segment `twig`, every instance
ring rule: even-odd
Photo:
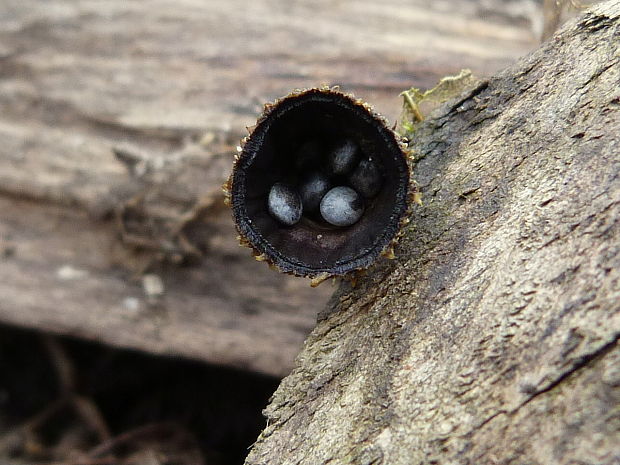
[[[87,455],[89,457],[96,457],[102,454],[110,451],[119,446],[142,437],[160,434],[172,431],[175,434],[182,432],[189,436],[184,430],[171,423],[155,423],[142,426],[128,431],[118,435],[105,441],[89,451]]]
[[[101,441],[107,440],[112,436],[103,416],[97,406],[90,398],[77,394],[76,389],[77,385],[75,369],[74,365],[67,354],[65,350],[55,337],[48,335],[44,335],[42,339],[44,347],[47,349],[51,362],[57,374],[61,391],[65,399],[70,401],[73,406],[76,413],[98,436]]]

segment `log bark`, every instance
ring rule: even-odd
[[[410,134],[415,158],[415,177],[422,191],[423,206],[416,207],[394,261],[383,263],[354,286],[343,282],[307,340],[292,373],[281,383],[265,412],[269,422],[247,458],[247,464],[620,464],[620,159],[620,2],[602,3],[565,27],[541,48],[489,80],[484,80],[439,108]]]
[[[228,175],[236,145],[259,113],[261,105],[298,87],[337,83],[372,102],[389,116],[397,107],[398,93],[412,84],[426,86],[466,65],[488,74],[508,64],[535,45],[530,19],[537,13],[518,2],[458,0],[455,13],[453,0],[400,2],[363,0],[295,2],[287,0],[231,1],[169,0],[85,2],[68,1],[4,0],[0,4],[0,306],[0,322],[91,339],[113,345],[190,358],[281,376],[291,370],[292,360],[332,291],[329,285],[312,291],[306,281],[278,275],[250,258],[247,250],[238,247],[229,211],[223,207],[220,186]]]

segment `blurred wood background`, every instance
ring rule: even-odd
[[[469,67],[477,76],[487,76],[511,63],[537,45],[543,19],[537,1],[418,1],[276,0],[244,1],[154,0],[145,1],[3,0],[0,12],[0,322],[100,341],[111,345],[173,355],[280,376],[288,372],[303,341],[334,289],[329,283],[312,290],[306,280],[279,275],[251,259],[248,249],[239,248],[228,210],[223,207],[220,186],[227,176],[235,146],[261,110],[262,104],[299,87],[334,83],[372,103],[391,120],[397,119],[401,105],[398,94],[409,87],[432,87],[441,77]]]

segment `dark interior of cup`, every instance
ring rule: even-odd
[[[398,230],[400,219],[407,209],[409,171],[406,160],[393,132],[384,126],[384,121],[373,115],[366,107],[341,93],[315,89],[282,100],[261,120],[247,141],[236,165],[232,180],[231,193],[234,216],[240,231],[255,248],[266,255],[283,270],[309,276],[325,272],[332,274],[343,274],[353,269],[367,267],[391,240]],[[285,226],[271,216],[267,207],[267,198],[274,183],[280,182],[297,186],[309,171],[324,170],[330,148],[342,140],[352,140],[357,144],[361,157],[368,157],[375,161],[381,174],[381,188],[374,198],[365,200],[364,214],[355,224],[345,227],[333,226],[323,220],[319,214],[304,214],[299,222],[292,226]],[[336,177],[334,183],[346,185],[347,181]]]

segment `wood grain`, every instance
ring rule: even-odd
[[[279,275],[250,259],[247,251],[237,247],[229,212],[221,207],[220,185],[227,175],[236,145],[264,103],[297,87],[336,83],[373,103],[393,120],[400,111],[399,91],[413,86],[432,86],[439,77],[467,67],[484,76],[510,63],[535,45],[534,23],[536,13],[533,2],[365,1],[233,1],[163,0],[135,1],[5,0],[0,8],[0,249],[4,251],[0,267],[0,321],[160,353],[186,356],[281,376],[289,370],[294,356],[332,291],[329,285],[311,291],[305,281]],[[162,281],[164,296],[147,295],[141,279],[145,272]]]

